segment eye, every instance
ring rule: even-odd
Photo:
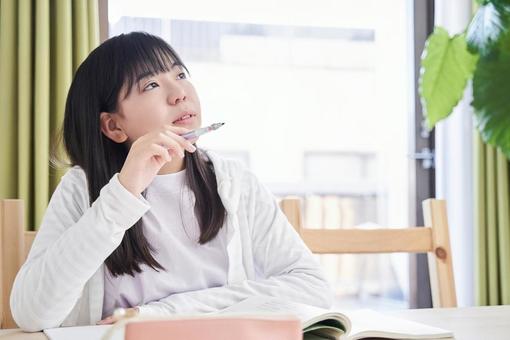
[[[155,82],[151,82],[144,87],[144,91],[149,90],[151,90],[157,87],[159,87],[159,85]]]
[[[186,79],[187,77],[186,73],[183,72],[178,75],[179,79]]]

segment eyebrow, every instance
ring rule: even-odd
[[[136,80],[136,84],[137,84],[142,80],[147,77],[154,75],[154,72],[145,72],[137,76]],[[181,66],[183,65],[177,62],[174,62],[171,67],[170,70],[170,71],[176,66]]]

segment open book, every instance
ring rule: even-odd
[[[276,298],[260,296],[251,297],[221,311],[220,314],[280,314],[289,314],[297,316],[301,321],[305,340],[341,339],[350,340],[370,338],[405,339],[436,339],[453,338],[453,332],[415,322],[389,316],[370,310],[344,311],[334,311],[282,300]]]
[[[349,340],[373,338],[400,339],[444,339],[453,337],[452,332],[410,321],[385,315],[371,310],[347,311],[339,312],[291,302],[269,297],[255,296],[242,301],[217,313],[210,313],[202,315],[163,317],[137,317],[119,321],[112,327],[111,325],[66,327],[43,330],[50,340],[65,340],[70,339],[97,340],[101,339],[118,340],[124,339],[124,321],[137,320],[137,321],[174,320],[184,319],[192,317],[196,319],[236,316],[268,318],[287,316],[301,319],[304,340]]]

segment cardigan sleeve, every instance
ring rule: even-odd
[[[62,178],[51,198],[27,259],[17,274],[11,291],[10,304],[12,315],[19,327],[26,331],[39,331],[43,329],[60,326],[71,311],[78,300],[86,283],[120,243],[126,230],[136,223],[150,207],[143,197],[135,197],[119,183],[117,174],[101,189],[99,197],[89,206],[87,183],[84,171],[78,167],[72,167]]]

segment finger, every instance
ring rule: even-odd
[[[117,321],[116,320],[113,316],[112,316],[110,316],[106,318],[97,322],[96,324],[101,325],[111,324]]]
[[[171,161],[174,157],[180,157],[180,155],[172,149],[162,145],[156,144],[159,147],[160,153],[167,161]]]
[[[158,156],[166,162],[170,162],[172,159],[172,157],[167,148],[158,144],[152,144],[150,148],[151,148],[152,156]]]
[[[180,135],[182,135],[189,132],[194,131],[186,128],[170,126],[171,125],[165,125],[165,128],[161,131],[171,136],[177,136],[181,138],[175,138],[177,139],[181,142],[182,141],[189,141]]]
[[[188,141],[193,145],[198,141],[199,137],[195,137],[190,139],[185,139]]]
[[[182,158],[185,156],[183,156],[173,149],[168,149],[165,147],[163,147],[170,156],[172,158]]]
[[[179,156],[184,157],[184,149],[179,142],[174,139],[170,137],[165,133],[160,133],[160,135],[156,138],[156,142],[164,146],[168,149],[172,149],[172,150],[176,151]]]
[[[183,158],[183,156],[176,151],[172,149],[167,149],[167,152],[173,157],[178,157]]]
[[[188,140],[187,140],[181,136],[169,130],[165,130],[164,133],[171,138],[172,138],[176,141],[187,151],[191,153],[195,152],[196,151],[196,147]]]

